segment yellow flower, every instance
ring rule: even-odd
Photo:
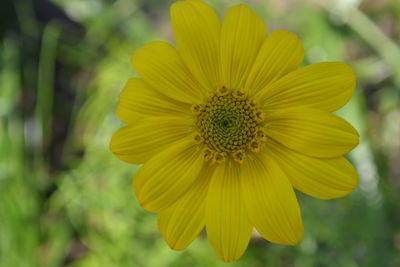
[[[334,62],[319,63],[299,68],[305,54],[301,42],[294,34],[281,30],[274,31],[267,36],[263,20],[246,5],[236,5],[229,9],[222,23],[212,8],[203,2],[195,0],[175,2],[171,8],[171,17],[177,48],[164,42],[154,42],[137,49],[132,58],[132,65],[141,77],[130,79],[121,93],[117,114],[127,125],[115,132],[110,145],[111,151],[121,160],[134,164],[144,164],[133,179],[136,196],[145,210],[158,213],[159,230],[171,248],[178,250],[185,249],[204,228],[215,252],[225,261],[237,260],[247,248],[253,227],[268,241],[281,244],[294,245],[301,239],[304,232],[301,215],[294,188],[317,198],[328,199],[341,197],[349,193],[357,186],[358,178],[353,166],[342,156],[358,145],[358,133],[348,122],[330,113],[342,107],[352,96],[355,86],[355,75],[352,69],[344,63]]]

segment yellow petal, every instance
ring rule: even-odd
[[[219,57],[220,39],[220,24],[218,16],[212,8],[202,1],[190,0],[186,1],[179,1],[174,3],[171,8],[171,19],[176,42],[179,51],[184,61],[193,74],[201,83],[205,88],[214,89],[219,85],[220,79],[219,67],[220,61]]]
[[[245,88],[249,93],[250,95],[254,95],[271,83],[279,79],[288,73],[298,68],[304,57],[304,49],[300,40],[295,34],[282,30],[276,30],[269,35],[265,40],[257,56],[246,83]]]
[[[190,105],[185,103],[176,101],[158,92],[149,86],[141,79],[133,79],[129,79],[121,93],[119,99],[119,104],[116,113],[121,120],[127,123],[133,123],[137,122],[145,117],[154,116],[169,116],[167,115],[176,116],[191,116]]]
[[[222,81],[229,88],[234,89],[238,89],[243,87],[260,47],[266,36],[266,27],[263,21],[252,9],[245,5],[241,4],[234,6],[229,9],[223,21],[221,33],[221,65]]]
[[[256,97],[265,109],[281,109],[298,106],[316,108],[331,112],[340,108],[348,102],[354,92],[355,86],[355,72],[347,65],[340,62],[325,62],[310,65],[291,72],[275,82],[270,84],[260,91]]]
[[[192,184],[198,175],[204,162],[201,152],[198,145],[194,145],[191,139],[186,139],[169,145],[168,148],[150,159],[137,173],[134,178],[134,189],[140,203],[144,209],[150,212],[158,212],[170,206],[184,194]]]
[[[303,235],[304,230],[299,207],[294,191],[286,176],[282,171],[274,160],[262,153],[258,153],[243,163],[241,183],[243,197],[250,220],[262,237],[271,242],[288,245],[293,245],[299,242]]]
[[[211,180],[207,198],[206,211],[206,228],[209,241],[217,254],[221,259],[228,262],[238,259],[244,252],[247,247],[251,235],[252,227],[249,221],[244,205],[240,190],[240,173],[238,164],[228,159],[225,163],[220,163],[217,167]]]
[[[288,177],[293,186],[304,193],[322,199],[329,199],[342,197],[352,192],[358,184],[358,176],[353,166],[344,157],[328,159],[321,159],[309,157],[289,149],[271,140],[267,144],[265,151],[266,155],[273,157]]]
[[[158,225],[161,233],[168,244],[172,249],[179,250],[185,249],[197,236],[205,226],[205,203],[209,182],[214,169],[214,167],[208,164],[205,164],[199,174],[196,180],[184,195],[171,206],[161,211],[158,217]]]
[[[266,121],[265,129],[266,135],[270,137],[285,146],[296,151],[309,156],[323,158],[338,157],[352,150],[359,142],[359,136],[356,130],[347,122],[341,118],[325,111],[302,108],[300,109],[291,109],[269,113],[266,114]]]
[[[187,103],[196,103],[201,101],[202,97],[206,96],[206,91],[201,89],[201,87],[194,78],[189,71],[182,60],[176,49],[170,45],[164,42],[153,42],[142,47],[136,50],[132,57],[132,65],[147,84],[148,84],[161,93],[171,98]]]
[[[110,144],[110,150],[120,159],[129,163],[136,164],[140,164],[145,162],[158,153],[170,146],[170,144],[185,137],[190,135],[193,131],[191,127],[192,121],[190,120],[179,117],[167,116],[169,117],[150,117],[133,124],[121,128],[112,136]]]

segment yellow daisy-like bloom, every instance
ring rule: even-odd
[[[293,187],[313,197],[324,199],[338,198],[348,194],[357,186],[358,178],[353,166],[342,156],[358,145],[358,133],[348,122],[330,113],[343,106],[352,96],[355,86],[355,75],[352,69],[344,63],[334,62],[319,63],[299,68],[304,56],[304,51],[300,40],[293,34],[283,30],[274,31],[267,36],[265,25],[260,17],[246,5],[236,5],[229,9],[222,23],[212,8],[203,2],[195,0],[175,2],[171,8],[172,25],[177,44],[176,48],[164,42],[154,42],[137,49],[132,58],[132,65],[141,77],[130,79],[121,93],[117,114],[127,125],[118,130],[112,138],[110,148],[119,159],[134,164],[143,164],[133,179],[135,193],[144,210],[158,213],[159,230],[171,248],[178,250],[185,249],[204,228],[215,252],[225,261],[237,260],[246,249],[254,227],[267,241],[294,246],[301,239],[304,232],[300,210]]]

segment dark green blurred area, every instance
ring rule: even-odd
[[[173,41],[169,18],[169,1],[147,0],[1,0],[0,5],[0,267],[39,266],[227,266],[370,266],[376,267],[400,266],[400,1],[380,0],[294,1],[264,0],[252,1],[214,0],[209,2],[222,14],[233,3],[248,3],[266,20],[270,31],[280,28],[295,32],[303,40],[306,51],[306,64],[322,61],[344,61],[355,68],[358,78],[357,91],[350,103],[338,113],[354,124],[361,134],[361,144],[349,156],[359,172],[360,184],[356,191],[345,198],[333,200],[320,200],[298,193],[306,230],[304,238],[299,245],[292,247],[271,244],[255,236],[245,254],[239,261],[229,264],[222,263],[213,253],[203,234],[186,250],[182,252],[171,251],[158,233],[155,215],[144,212],[138,205],[131,188],[131,178],[137,168],[117,160],[108,150],[109,137],[122,124],[114,115],[118,95],[127,79],[136,76],[129,62],[132,51],[143,44],[156,40]]]

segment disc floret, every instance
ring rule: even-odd
[[[257,107],[257,102],[253,99],[249,99],[247,93],[244,89],[234,90],[229,90],[226,86],[222,86],[215,92],[210,94],[204,103],[200,104],[194,104],[191,108],[195,118],[197,132],[194,134],[193,139],[195,143],[205,145],[203,152],[203,156],[205,160],[210,160],[217,163],[223,162],[227,157],[231,157],[237,162],[242,164],[246,157],[247,151],[258,152],[261,150],[261,143],[266,141],[266,136],[262,129],[261,125],[265,115]]]

